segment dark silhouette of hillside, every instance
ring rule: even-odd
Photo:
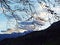
[[[20,33],[13,32],[12,34],[0,34],[0,41],[5,39],[8,38],[16,38],[20,36],[23,36],[29,33],[34,32],[32,31],[26,31],[22,33],[18,32]]]
[[[46,30],[32,32],[26,35],[15,38],[8,38],[1,41],[0,40],[0,45],[60,45],[60,21],[53,23],[49,28],[45,29]]]

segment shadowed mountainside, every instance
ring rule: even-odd
[[[26,31],[22,33],[19,32],[19,33],[14,32],[10,34],[0,34],[0,41],[5,39],[8,38],[16,38],[20,36],[23,36],[29,33],[34,32],[32,31]]]
[[[45,29],[46,30],[32,32],[26,35],[15,38],[8,38],[1,41],[0,40],[0,45],[60,45],[60,21],[53,23],[49,28]]]

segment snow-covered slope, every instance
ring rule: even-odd
[[[60,4],[59,4],[59,1],[57,1],[55,2],[55,0],[50,0],[48,1],[48,0],[30,0],[30,1],[27,0],[24,1],[22,0],[19,2],[19,0],[17,2],[15,0],[12,1],[10,0],[8,1],[8,0],[6,2],[9,6],[11,8],[10,10],[6,8],[8,8],[8,6],[5,3],[3,3],[4,1],[2,2],[3,4],[2,7],[0,7],[1,8],[0,12],[3,11],[3,9],[4,9],[5,12],[3,13],[3,12],[1,14],[5,15],[5,16],[7,16],[8,19],[5,19],[9,21],[5,21],[9,23],[6,23],[6,25],[7,26],[5,32],[4,29],[3,30],[0,30],[0,34],[10,34],[14,32],[18,33],[18,32],[23,33],[24,31],[29,31],[29,30],[32,30],[32,31],[39,31],[48,28],[52,23],[60,20]],[[29,3],[31,4],[29,8]],[[6,5],[7,7],[5,7],[3,5]],[[1,25],[0,27],[3,26]],[[11,14],[13,12],[13,14]],[[10,30],[8,30],[9,28]],[[28,3],[28,2],[30,2]],[[33,5],[31,6],[31,5]],[[3,7],[3,9],[2,8]],[[6,13],[4,14],[4,13]],[[1,0],[2,1],[2,0]],[[12,17],[11,17],[12,16]]]

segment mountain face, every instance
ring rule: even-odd
[[[60,21],[53,23],[50,27],[44,30],[40,31],[35,31],[30,33],[26,35],[15,38],[8,38],[1,41],[0,40],[0,45],[60,45]]]
[[[48,28],[52,23],[60,20],[60,1],[58,0],[0,0],[0,5],[1,3],[0,8],[0,34],[11,34],[13,32],[17,32],[22,30],[20,29],[24,30],[28,30],[26,31],[31,30],[36,31]],[[24,32],[24,31],[23,30],[23,32]]]

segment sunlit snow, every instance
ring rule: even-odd
[[[49,1],[48,0],[30,0],[30,2],[29,3],[31,3],[33,6],[31,6],[31,10],[29,9],[30,8],[29,6],[28,3],[27,4],[23,3],[23,0],[20,3],[19,0],[16,1],[14,0],[12,1],[12,0],[7,0],[11,2],[7,2],[7,4],[10,6],[11,10],[7,9],[8,7],[5,8],[3,5],[5,5],[4,2],[3,5],[1,6],[1,4],[0,4],[0,34],[10,34],[14,32],[18,33],[19,31],[21,33],[25,32],[25,31],[33,30],[33,31],[40,31],[40,30],[43,30],[49,27],[52,23],[60,20],[60,5],[58,1],[55,2],[54,0],[49,0]],[[30,17],[33,16],[33,18],[29,19]],[[13,15],[12,15],[12,12],[13,12]],[[25,4],[24,6],[23,4]],[[3,10],[5,11],[3,12]],[[51,13],[50,11],[52,11]],[[29,10],[27,11],[27,10]],[[55,16],[55,15],[57,15]],[[39,3],[38,2],[39,2]],[[32,11],[31,11],[32,10]],[[59,17],[59,18],[58,17]],[[28,20],[29,19],[29,20]],[[28,21],[27,20],[28,20]]]

